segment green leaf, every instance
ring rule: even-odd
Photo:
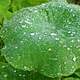
[[[14,67],[19,69],[31,71],[32,70],[36,71],[49,77],[57,77],[66,76],[72,74],[76,69],[80,67],[80,29],[80,8],[79,6],[71,5],[65,3],[61,4],[56,2],[54,3],[50,2],[43,5],[38,6],[34,7],[28,8],[23,9],[14,14],[13,18],[10,20],[4,23],[4,27],[1,30],[1,37],[3,38],[5,45],[6,46],[2,49],[2,53],[5,57],[8,62]]]
[[[25,80],[25,76],[27,76],[25,74],[26,72],[18,70],[15,69],[6,63],[0,63],[0,80]]]
[[[3,48],[4,44],[3,40],[2,40],[0,36],[0,49]]]
[[[9,12],[8,12],[10,1],[11,0],[0,0],[0,15],[4,16],[5,17],[9,17],[11,13]]]
[[[14,12],[17,10],[27,7],[29,7],[39,5],[44,3],[47,2],[51,1],[56,2],[68,2],[65,0],[12,0],[11,5],[11,10]]]
[[[77,69],[75,72],[76,75],[80,77],[80,69]]]
[[[0,62],[6,62],[5,58],[3,58],[5,57],[1,55],[1,50],[0,52]]]
[[[63,79],[64,80],[80,80],[79,78],[73,78],[72,77]]]
[[[42,3],[48,2],[48,0],[12,0],[11,4],[12,2],[11,7],[11,8],[13,12],[22,8],[33,6],[38,5]]]
[[[4,63],[0,63],[0,80],[59,80],[59,78],[54,78],[56,79],[49,78],[40,74],[36,72],[30,72],[26,71],[18,70],[9,65],[10,64]]]

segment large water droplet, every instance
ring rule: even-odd
[[[76,61],[76,57],[73,57],[73,61],[75,62]]]

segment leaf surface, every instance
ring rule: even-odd
[[[79,78],[74,78],[70,77],[72,78],[66,78],[62,80],[80,80]]]
[[[59,80],[59,78],[55,78],[53,79],[42,75],[36,72],[37,73],[33,72],[30,72],[26,71],[18,70],[14,68],[8,64],[6,63],[1,63],[0,61],[0,80]]]
[[[49,77],[59,77],[63,75],[69,75],[73,73],[78,67],[80,67],[80,28],[80,7],[78,6],[73,5],[69,5],[65,3],[61,4],[57,2],[54,3],[50,2],[43,5],[38,6],[34,7],[28,8],[23,9],[14,14],[13,18],[10,20],[4,23],[4,27],[1,30],[1,37],[3,38],[5,45],[6,46],[2,49],[2,53],[5,57],[8,62],[14,67],[19,69],[31,71],[32,70],[36,71]]]

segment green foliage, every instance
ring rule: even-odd
[[[0,0],[0,16],[7,17],[7,19],[10,15],[11,14],[8,10],[10,2],[10,0]],[[0,17],[0,19],[1,19],[1,18]]]
[[[80,69],[77,69],[75,72],[75,73],[79,78],[80,76]]]
[[[72,74],[80,65],[80,51],[79,47],[80,41],[80,33],[79,29],[80,23],[80,11],[79,6],[71,5],[70,5],[66,3],[61,4],[57,2],[54,3],[50,2],[44,5],[36,6],[37,7],[26,8],[21,10],[16,13],[15,14],[12,19],[4,23],[4,26],[1,31],[1,37],[3,38],[5,45],[6,46],[2,49],[2,53],[5,57],[8,62],[14,67],[18,69],[26,70],[30,71],[32,70],[37,71],[42,74],[52,78],[57,77],[66,76]]]
[[[6,0],[1,0],[0,3],[0,29],[1,27],[0,36],[0,80],[80,80],[80,35],[80,6],[78,6],[70,4],[67,3],[66,0],[10,0],[12,1]],[[10,12],[13,12],[13,17],[9,20],[5,20],[4,22],[4,17],[5,19],[9,19],[10,16],[11,18],[12,13]],[[19,10],[16,12],[14,11]]]
[[[12,0],[11,4],[11,8],[13,12],[22,8],[33,6],[38,5],[45,2],[48,2],[48,0]]]
[[[72,78],[66,78],[63,80],[80,80],[79,78],[75,78],[71,77]]]
[[[0,63],[0,80],[60,80],[57,78],[54,79],[46,77],[36,72],[30,72],[26,71],[18,70],[14,68],[10,65],[7,63]]]
[[[66,0],[11,0],[11,6],[10,4],[11,8],[10,6],[11,10],[11,11],[15,12],[15,11],[23,8],[28,7],[39,5],[50,1],[57,2],[66,2]]]

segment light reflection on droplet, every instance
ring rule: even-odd
[[[3,68],[7,67],[3,65],[2,68]]]
[[[49,34],[52,36],[56,36],[58,34],[54,33]]]
[[[70,50],[69,46],[67,49],[68,50]]]
[[[18,71],[14,70],[15,73]]]
[[[25,28],[26,26],[27,25],[22,25],[22,28]]]
[[[16,49],[19,47],[15,46],[15,50]]]
[[[51,51],[53,49],[49,48],[48,51]]]
[[[76,61],[76,57],[73,57],[73,61],[75,62]]]
[[[56,38],[54,39],[58,41],[59,39],[60,38]]]
[[[6,74],[3,75],[5,78],[9,76]]]
[[[32,34],[32,36],[36,34],[34,33],[30,33],[31,36]]]

